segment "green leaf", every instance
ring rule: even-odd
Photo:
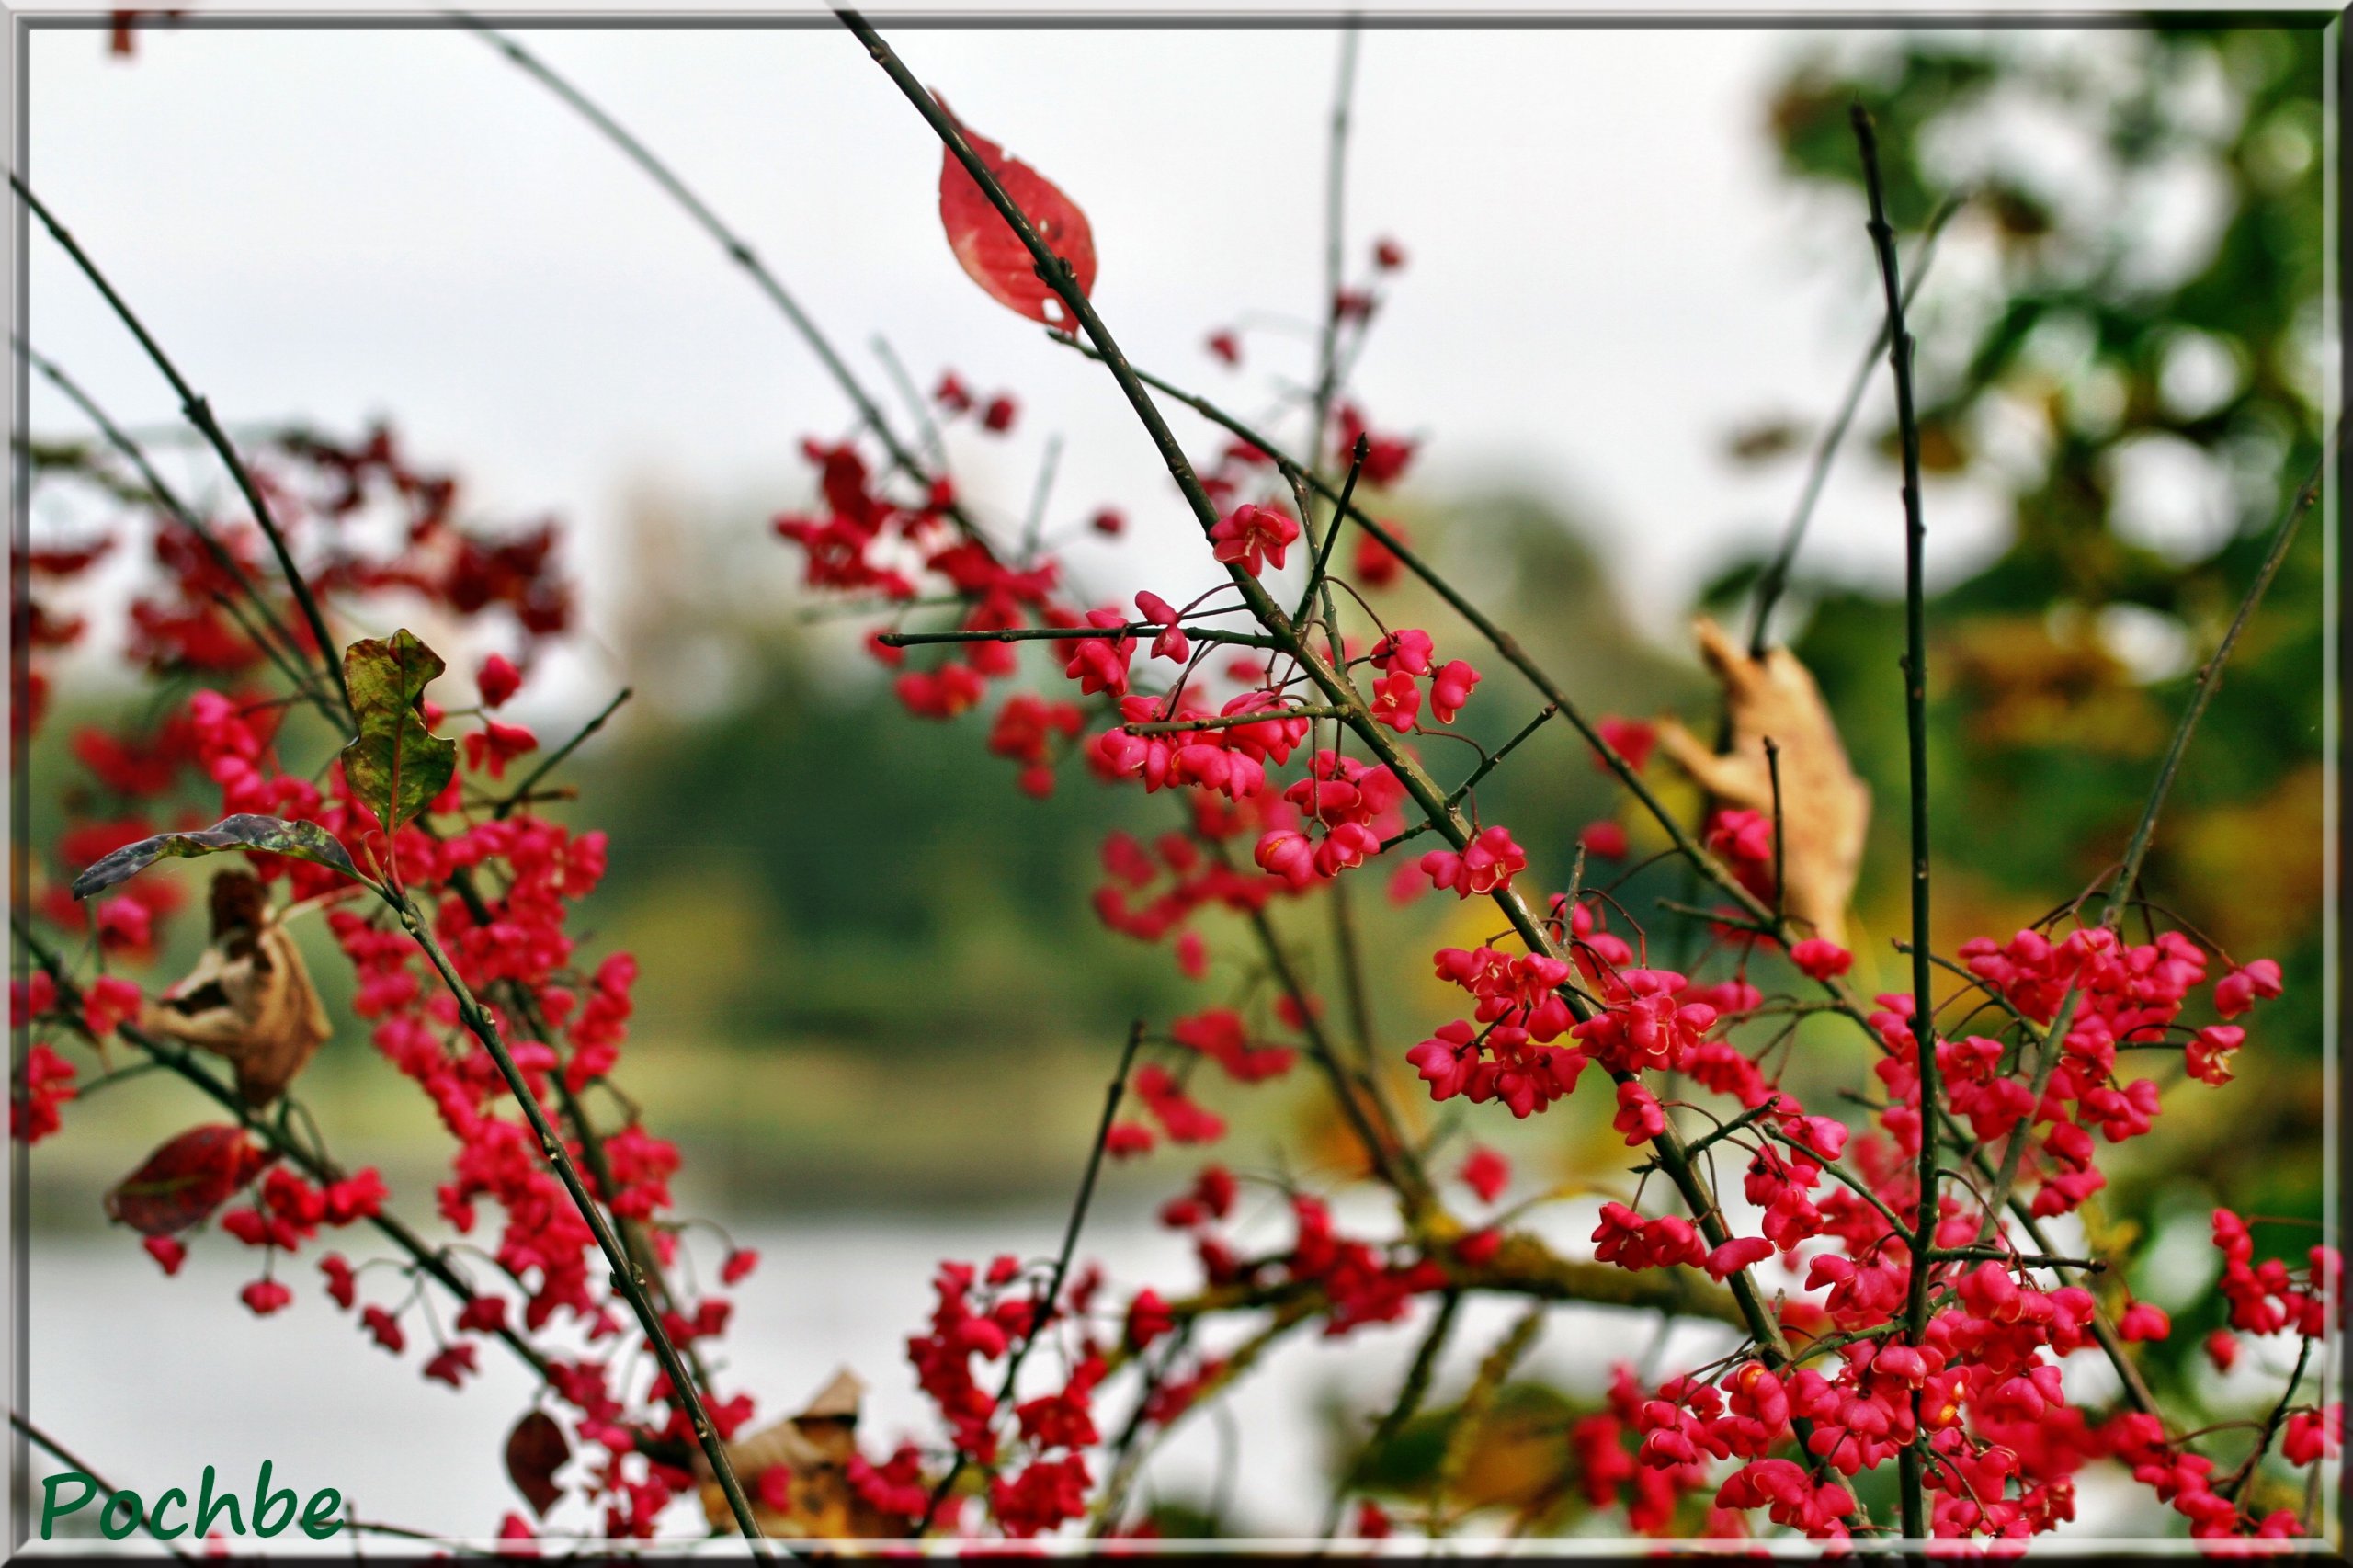
[[[342,751],[345,774],[357,799],[374,812],[388,833],[420,813],[447,786],[456,768],[456,744],[432,735],[422,718],[423,689],[447,667],[439,656],[404,628],[388,641],[366,640],[352,644],[346,653],[346,680],[359,733]]]
[[[363,879],[344,846],[328,832],[315,824],[256,814],[237,814],[204,830],[160,835],[123,846],[89,866],[72,884],[72,895],[78,901],[123,882],[162,858],[198,857],[228,850],[255,850],[284,855],[322,865],[359,881]]]

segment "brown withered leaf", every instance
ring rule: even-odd
[[[1659,749],[1720,802],[1731,808],[1773,812],[1775,796],[1764,742],[1769,737],[1779,747],[1786,911],[1802,929],[1844,946],[1846,912],[1859,875],[1870,810],[1870,790],[1853,772],[1833,720],[1809,671],[1786,648],[1775,647],[1754,660],[1711,619],[1702,617],[1694,623],[1701,656],[1722,685],[1733,733],[1731,748],[1721,756],[1671,717],[1658,722]]]
[[[210,893],[212,941],[187,977],[142,1011],[139,1026],[151,1035],[180,1041],[222,1056],[233,1064],[243,1098],[256,1108],[272,1103],[304,1068],[331,1032],[331,1023],[296,946],[277,922],[257,879],[243,871],[224,871],[215,876]]]
[[[785,1539],[879,1539],[903,1533],[903,1523],[874,1512],[847,1484],[847,1465],[856,1452],[855,1434],[864,1386],[854,1373],[842,1369],[801,1413],[727,1444],[728,1459],[752,1501],[756,1520],[766,1534]],[[695,1462],[706,1515],[715,1528],[733,1528],[733,1513],[705,1460],[699,1456]],[[772,1502],[774,1483],[763,1485],[763,1477],[777,1468],[785,1471],[783,1507]]]

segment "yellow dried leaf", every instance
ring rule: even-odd
[[[752,1500],[756,1518],[765,1534],[784,1539],[877,1539],[902,1533],[902,1523],[876,1513],[847,1484],[847,1465],[856,1452],[855,1433],[864,1385],[852,1372],[843,1369],[798,1415],[726,1444],[729,1461]],[[733,1517],[722,1490],[699,1455],[696,1463],[706,1516],[715,1528],[733,1528]],[[771,1499],[778,1486],[761,1484],[769,1471],[782,1470],[783,1507]]]
[[[1658,723],[1659,749],[1718,801],[1730,808],[1773,812],[1775,794],[1765,744],[1770,738],[1779,749],[1786,912],[1802,928],[1844,946],[1847,911],[1859,874],[1870,811],[1870,789],[1853,773],[1836,726],[1811,673],[1784,647],[1754,660],[1712,620],[1702,616],[1694,623],[1701,656],[1722,684],[1732,729],[1732,745],[1721,756],[1671,717]]]

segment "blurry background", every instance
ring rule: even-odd
[[[581,926],[644,966],[622,1081],[688,1156],[680,1199],[767,1249],[730,1342],[767,1415],[789,1409],[844,1358],[870,1379],[883,1432],[918,1410],[895,1355],[937,1257],[1050,1246],[1126,1018],[1216,1001],[1089,913],[1102,829],[1154,830],[1152,804],[1067,769],[1051,801],[1018,795],[970,714],[952,729],[906,719],[857,649],[859,624],[813,618],[767,519],[811,499],[800,438],[844,434],[852,415],[803,347],[699,233],[570,111],[464,31],[142,29],[127,59],[90,29],[32,36],[29,177],[233,426],[300,422],[348,437],[386,417],[422,462],[460,475],[470,516],[562,522],[583,609],[517,708],[551,744],[627,683],[638,696],[570,767],[573,821],[611,831],[612,872]],[[1881,121],[1902,234],[1966,189],[1915,308],[1927,439],[1938,943],[2007,933],[2073,896],[2120,850],[2188,681],[2252,573],[2263,530],[2309,466],[2335,360],[2323,307],[2322,36],[2315,31],[1372,31],[1362,38],[1347,211],[1352,275],[1378,235],[1404,246],[1353,385],[1376,426],[1423,440],[1393,514],[1594,712],[1711,714],[1685,628],[1695,606],[1735,618],[1797,495],[1807,453],[1880,322],[1846,106],[1859,95]],[[878,333],[926,389],[944,369],[1020,404],[1010,433],[949,432],[962,493],[1016,528],[1050,442],[1062,443],[1048,534],[1119,506],[1129,539],[1071,551],[1097,600],[1215,580],[1179,502],[1106,376],[974,290],[938,234],[936,142],[849,39],[819,26],[741,31],[540,31],[530,43],[649,142],[750,240],[879,392]],[[1312,372],[1334,33],[1125,29],[907,31],[898,47],[969,122],[1057,181],[1090,215],[1102,264],[1095,297],[1135,360],[1253,416]],[[425,1387],[314,1301],[258,1325],[233,1300],[242,1261],[210,1243],[170,1286],[99,1214],[97,1196],[188,1108],[159,1082],[78,1104],[35,1156],[34,1407],[106,1467],[182,1469],[302,1434],[322,1464],[391,1466],[369,1511],[431,1528],[479,1529],[508,1503],[488,1455],[515,1403]],[[2209,1326],[2207,1210],[2317,1218],[2320,1205],[2324,528],[2308,525],[2198,738],[2146,872],[2151,894],[2238,960],[2276,956],[2288,975],[2226,1090],[2170,1086],[2158,1135],[2120,1153],[2089,1222],[2137,1254],[2135,1290],[2178,1313],[2155,1375],[2234,1397],[2185,1355]],[[1881,806],[1857,925],[1861,965],[1893,984],[1901,891],[1900,522],[1882,373],[1816,512],[1780,627],[1818,674]],[[303,1087],[341,1153],[420,1198],[447,1154],[440,1132],[349,1028]],[[175,414],[166,392],[52,245],[34,241],[30,338],[127,424],[162,432]],[[1563,732],[1481,793],[1549,868],[1613,799]],[[1308,1397],[1340,1363],[1303,1358],[1245,1408],[1262,1429],[1226,1525],[1284,1528],[1285,1466],[1320,1463]],[[227,1397],[188,1356],[282,1357],[291,1339],[387,1426],[325,1431],[303,1381],[194,1438],[182,1426]],[[1420,955],[1478,934],[1429,904],[1374,914],[1376,949],[1397,954],[1377,1008],[1399,1052],[1448,1016]],[[110,668],[71,665],[28,775],[38,844],[74,771],[63,741],[134,694]],[[1178,1165],[1115,1173],[1097,1249],[1181,1286],[1191,1269],[1145,1222]],[[1477,1125],[1540,1177],[1613,1164],[1606,1117],[1574,1102],[1532,1126]],[[1279,1092],[1227,1097],[1234,1164],[1256,1164],[1308,1113]],[[1535,710],[1498,671],[1469,728],[1492,746]],[[1608,1358],[1560,1346],[1530,1363],[1535,1377],[1590,1398]],[[1171,1494],[1208,1498],[1221,1467],[1208,1447],[1170,1456]],[[1849,1041],[1805,1037],[1819,1083],[1860,1082]],[[44,489],[34,529],[69,538],[89,499]],[[387,1456],[381,1435],[413,1419],[451,1435],[445,1449]],[[78,416],[36,381],[33,430],[78,439]],[[1382,1390],[1413,1341],[1402,1329],[1349,1378]],[[66,608],[119,617],[119,573]],[[1622,894],[1638,910],[1681,890],[1665,871]],[[201,936],[187,922],[154,971],[177,974]],[[1591,1228],[1574,1205],[1545,1221],[1565,1240]],[[1238,370],[1202,345],[1239,328]]]

